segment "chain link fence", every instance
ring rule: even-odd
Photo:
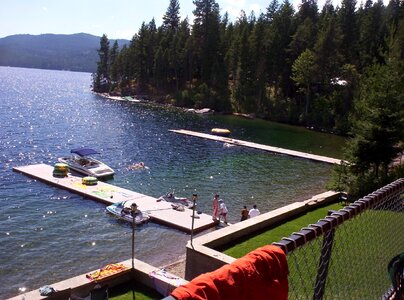
[[[338,211],[330,211],[327,217],[274,244],[283,248],[287,254],[290,273],[289,278],[289,299],[380,299],[391,287],[391,280],[387,271],[387,267],[391,259],[397,255],[404,252],[404,177],[390,184]]]

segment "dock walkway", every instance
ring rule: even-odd
[[[118,202],[128,200],[135,200],[140,210],[150,213],[151,221],[178,229],[187,233],[191,233],[192,227],[192,210],[187,208],[183,211],[173,210],[170,202],[163,201],[159,201],[155,198],[145,195],[100,181],[95,186],[82,185],[82,177],[72,175],[69,173],[67,177],[59,178],[53,176],[53,167],[46,164],[35,164],[26,166],[14,167],[13,170],[47,183],[70,191],[83,196],[108,205]],[[206,214],[197,214],[195,211],[194,226],[194,233],[199,232],[205,229],[215,226],[211,216]]]
[[[248,147],[261,150],[297,157],[332,164],[341,164],[342,160],[323,156],[301,152],[282,148],[265,145],[260,144],[236,139],[208,134],[187,130],[179,129],[181,130],[168,130],[175,133],[207,139],[218,141],[235,145]]]

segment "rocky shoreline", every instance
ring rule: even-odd
[[[142,95],[122,96],[113,94],[105,93],[101,93],[93,92],[96,94],[104,98],[117,101],[123,101],[143,103],[151,103],[163,106],[175,107],[183,110],[187,112],[198,114],[217,114],[219,113],[210,108],[202,108],[198,109],[194,108],[190,108],[175,106],[165,101],[160,97],[151,97],[147,95]],[[253,119],[257,117],[253,114],[247,114],[234,112],[229,114],[245,118]],[[224,112],[219,114],[225,114]]]

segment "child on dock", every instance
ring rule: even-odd
[[[241,211],[241,217],[240,221],[242,221],[247,220],[249,216],[249,212],[247,208],[247,206],[243,206],[243,209]]]

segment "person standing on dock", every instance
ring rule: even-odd
[[[219,207],[219,196],[220,195],[216,194],[215,195],[212,202],[213,214],[212,219],[216,221],[217,219]]]
[[[247,220],[249,216],[249,212],[247,208],[247,206],[243,206],[243,209],[241,211],[241,217],[240,221],[242,221]]]
[[[249,218],[255,217],[259,215],[260,215],[260,211],[257,209],[257,205],[253,205],[253,207],[254,208],[250,209],[249,214]]]
[[[228,210],[223,200],[221,198],[219,201],[219,210],[220,212],[219,217],[219,221],[220,223],[220,218],[223,217],[225,225],[226,223],[227,225],[227,216]]]

